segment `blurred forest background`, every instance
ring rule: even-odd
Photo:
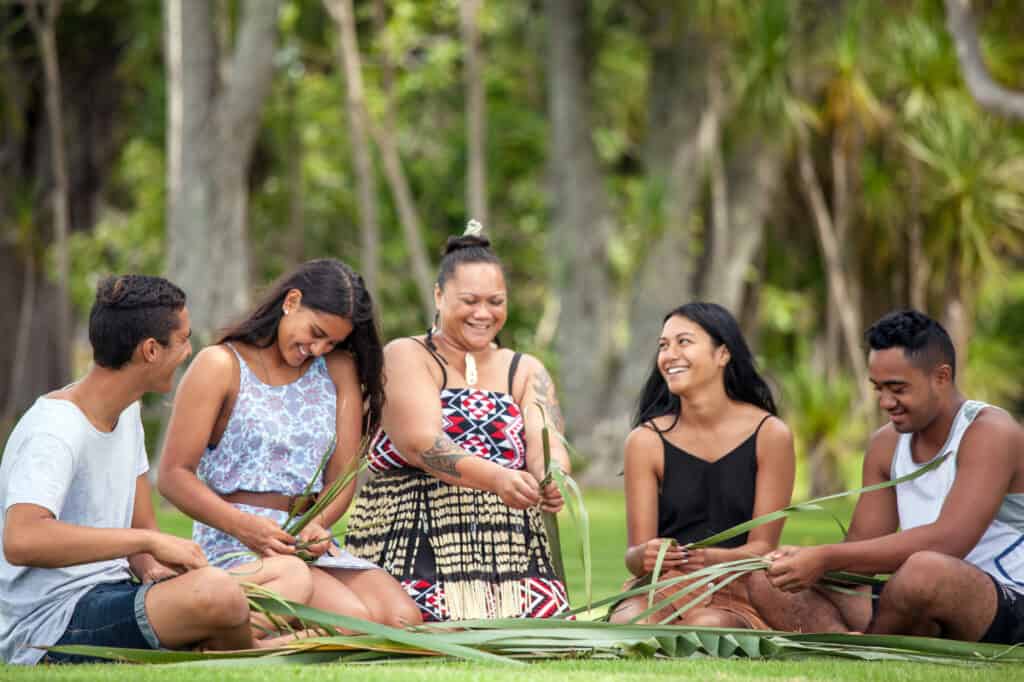
[[[165,274],[188,289],[198,346],[245,307],[259,287],[304,258],[335,255],[357,267],[374,287],[386,338],[423,331],[432,313],[431,287],[439,246],[471,217],[482,221],[508,268],[512,303],[503,343],[541,356],[555,374],[587,483],[615,486],[632,403],[653,356],[661,318],[671,307],[696,298],[718,301],[737,313],[798,439],[803,494],[829,492],[857,480],[864,438],[880,423],[865,376],[862,329],[888,309],[913,305],[945,321],[958,344],[965,392],[1024,414],[1024,2],[1014,0],[157,0],[0,0],[0,291],[0,416],[4,432],[36,396],[68,381],[87,365],[86,317],[97,278],[113,271]],[[167,400],[150,405],[154,439]]]

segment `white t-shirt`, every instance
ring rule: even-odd
[[[138,402],[123,410],[113,431],[107,434],[96,429],[73,402],[40,397],[18,422],[6,445],[0,465],[0,521],[6,521],[6,512],[13,504],[28,503],[48,508],[59,521],[77,525],[104,528],[131,528],[137,479],[149,469]],[[79,599],[96,585],[131,579],[126,557],[59,568],[16,567],[7,562],[0,545],[0,658],[9,663],[35,664],[45,652],[30,645],[52,645],[63,635]]]

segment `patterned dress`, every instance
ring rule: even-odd
[[[410,465],[383,431],[372,446],[370,469],[376,474],[359,493],[349,525],[347,544],[356,555],[379,564],[398,579],[428,621],[510,617],[551,617],[569,608],[565,588],[552,567],[550,548],[538,509],[515,510],[505,505],[495,493],[447,484]],[[519,357],[517,353],[509,370],[509,393],[471,388],[447,388],[447,376],[441,359],[434,355],[446,376],[440,394],[443,431],[470,454],[517,471],[526,467],[523,415],[510,392]]]
[[[322,356],[315,359],[301,377],[289,384],[277,386],[261,382],[234,347],[226,344],[238,358],[240,373],[238,395],[224,432],[216,446],[205,451],[197,469],[197,476],[220,496],[238,491],[282,493],[289,496],[301,494],[316,470],[336,431],[336,389]],[[225,568],[252,561],[253,556],[237,556],[248,550],[238,539],[218,529],[196,521],[193,526],[193,540],[199,544],[212,564]],[[323,557],[315,564],[330,568],[376,568],[372,563],[357,559],[346,552],[339,557]],[[250,514],[271,518],[281,526],[289,515],[280,510],[233,503],[235,507]],[[312,492],[323,490],[323,480],[316,480]]]

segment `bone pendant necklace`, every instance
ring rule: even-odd
[[[467,384],[471,387],[476,385],[478,378],[477,368],[475,360],[472,354],[467,352],[465,356],[465,376]]]

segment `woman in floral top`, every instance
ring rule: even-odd
[[[178,388],[160,469],[159,487],[164,496],[196,520],[192,534],[212,563],[241,571],[257,557],[296,553],[298,540],[312,557],[314,592],[309,604],[322,609],[395,625],[419,623],[419,611],[392,577],[372,563],[352,556],[332,541],[330,529],[351,503],[354,483],[294,538],[281,529],[292,507],[316,472],[321,459],[334,442],[335,449],[313,491],[317,493],[353,466],[363,434],[375,433],[381,420],[383,357],[371,299],[361,277],[339,260],[320,259],[307,262],[280,280],[250,314],[197,355]]]

